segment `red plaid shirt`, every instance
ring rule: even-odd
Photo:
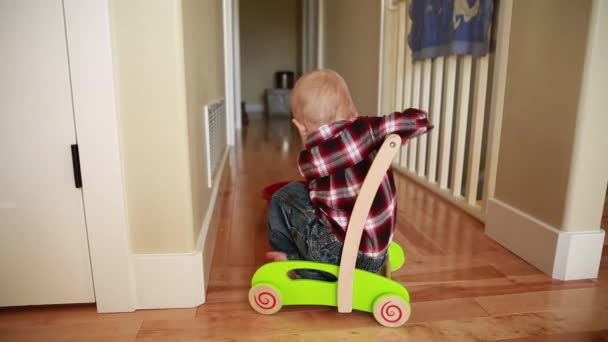
[[[420,110],[409,109],[401,113],[397,112],[385,116],[373,117],[358,117],[352,120],[343,120],[322,126],[308,137],[305,148],[299,155],[299,167],[301,174],[307,179],[311,201],[323,223],[332,228],[338,237],[343,241],[354,204],[366,175],[380,146],[388,134],[397,133],[403,138],[403,145],[410,138],[426,133],[431,128],[426,113]],[[384,253],[392,240],[396,217],[395,187],[392,170],[389,170],[383,180],[375,197],[365,225],[359,250],[367,256],[378,257]]]

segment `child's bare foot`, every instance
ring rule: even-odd
[[[266,258],[272,261],[287,261],[288,259],[286,254],[282,252],[272,251],[266,253]]]

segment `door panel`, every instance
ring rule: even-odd
[[[0,94],[0,306],[94,302],[94,296],[84,215],[82,192],[74,186],[70,145],[76,143],[62,2],[58,0],[48,1],[0,0]]]

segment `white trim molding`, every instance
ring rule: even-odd
[[[210,225],[216,203],[224,168],[228,158],[230,147],[226,147],[213,186],[209,205],[203,221],[194,252],[188,253],[144,254],[137,254],[133,256],[133,260],[136,289],[136,309],[153,309],[186,308],[195,307],[205,303],[209,277],[217,233],[217,227]]]
[[[376,115],[382,115],[383,92],[384,72],[384,52],[385,46],[384,42],[385,28],[385,0],[380,1],[380,11],[381,15],[380,24],[379,50],[378,73],[379,74],[378,81],[377,106],[377,111]],[[400,156],[401,155],[397,155],[395,160],[399,160]]]
[[[488,130],[487,135],[486,164],[484,172],[484,184],[482,198],[482,203],[486,204],[488,199],[494,197],[499,154],[500,150],[501,133],[508,67],[509,50],[513,3],[513,0],[503,0],[498,2],[496,30],[496,49],[494,54],[494,58],[492,74]]]
[[[242,127],[242,115],[241,104],[242,98],[241,89],[240,44],[240,20],[239,18],[240,14],[239,7],[240,9],[240,4],[239,0],[233,0],[233,19],[232,17],[233,25],[233,58],[234,64],[233,69],[234,91],[235,115],[234,121],[236,130],[240,130]]]
[[[382,6],[386,6],[386,9],[389,10],[397,10],[399,5],[399,2],[403,1],[401,0],[384,0]]]
[[[185,308],[195,307],[204,303],[202,264],[202,253],[198,249],[191,253],[153,254],[144,254],[134,255],[134,265],[136,284],[136,309],[152,309]]]
[[[215,249],[218,226],[211,226],[211,222],[217,201],[218,194],[222,184],[222,179],[227,162],[231,147],[227,146],[225,149],[213,183],[214,185],[211,193],[210,202],[204,218],[197,242],[197,251],[201,251],[202,261],[203,286],[204,292],[203,302],[205,302],[206,295],[211,268],[211,265]]]
[[[490,237],[526,261],[553,278],[561,280],[592,279],[597,278],[601,259],[605,232],[601,229],[579,232],[567,232],[559,230],[497,199],[490,199],[488,203],[485,233]]]
[[[265,108],[264,104],[254,103],[248,103],[245,105],[245,109],[247,113],[261,113],[265,112]]]
[[[324,52],[323,48],[324,44],[324,36],[322,36],[320,30],[324,30],[324,22],[321,21],[324,16],[325,9],[323,0],[302,0],[302,47],[301,51],[302,69],[302,74],[305,74],[322,67],[323,61],[318,58],[324,59]]]
[[[325,13],[325,0],[317,0],[317,34],[316,57],[317,61],[316,68],[319,69],[323,69],[325,66],[325,20],[326,22]]]
[[[236,130],[236,121],[237,111],[235,108],[236,87],[240,87],[240,79],[235,85],[235,66],[234,53],[235,43],[233,19],[234,15],[234,4],[238,5],[238,1],[232,0],[222,0],[224,51],[224,71],[225,93],[226,117],[227,141],[230,146],[234,145]]]
[[[109,19],[109,5],[107,0],[64,0],[64,10],[76,130],[79,148],[83,182],[83,195],[90,256],[97,308],[97,312],[124,312],[133,311],[135,307],[134,283],[130,260],[130,244],[118,130],[118,117],[114,90],[113,67]]]

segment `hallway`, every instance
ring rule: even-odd
[[[406,254],[406,265],[394,274],[394,279],[405,284],[411,294],[413,314],[407,326],[394,330],[380,327],[370,314],[358,312],[347,315],[338,314],[334,308],[312,307],[287,307],[274,316],[261,316],[250,309],[247,299],[251,276],[264,261],[264,254],[268,249],[265,224],[266,204],[258,195],[259,190],[270,183],[299,178],[296,162],[300,144],[287,119],[273,119],[266,124],[261,120],[254,120],[244,129],[225,171],[223,184],[214,220],[220,227],[208,293],[208,303],[198,309],[196,321],[190,322],[167,322],[164,329],[152,323],[142,328],[139,337],[178,336],[189,338],[219,337],[293,340],[297,337],[313,340],[338,338],[369,340],[384,336],[400,340],[406,336],[416,340],[497,340],[543,335],[554,335],[565,340],[582,340],[608,336],[608,331],[592,332],[608,328],[608,254],[604,257],[600,280],[567,282],[554,281],[509,252],[484,235],[482,224],[401,176],[396,176],[398,191],[398,225],[395,240],[402,245]]]
[[[504,340],[515,341],[605,341],[608,335],[608,253],[604,252],[599,279],[568,282],[554,281],[509,252],[484,235],[481,223],[401,176],[396,175],[399,213],[395,240],[403,246],[407,259],[404,266],[393,277],[409,289],[412,300],[412,317],[405,326],[395,329],[382,328],[369,313],[338,314],[335,308],[315,307],[287,307],[274,316],[259,315],[250,308],[247,299],[251,276],[258,267],[266,262],[264,255],[268,248],[265,223],[266,205],[257,192],[272,182],[299,178],[296,162],[300,144],[287,119],[252,120],[242,131],[226,166],[212,224],[219,228],[206,304],[192,309],[156,310],[122,314],[96,314],[94,305],[82,305],[34,308],[0,309],[0,341],[42,340],[47,341],[198,341],[202,340],[317,341],[350,340],[469,341]]]

